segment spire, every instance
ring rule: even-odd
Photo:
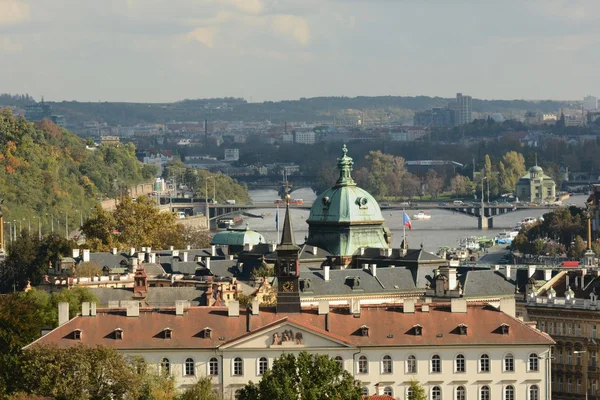
[[[283,250],[292,250],[299,251],[299,247],[295,243],[294,233],[292,225],[289,207],[289,195],[286,195],[286,210],[281,241],[281,242],[277,249],[278,251]]]
[[[338,158],[338,168],[340,172],[340,176],[336,183],[336,187],[345,186],[352,186],[356,185],[351,175],[353,163],[352,157],[347,156],[348,149],[344,143],[342,150],[342,157]]]

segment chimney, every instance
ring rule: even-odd
[[[60,326],[68,322],[69,320],[69,303],[67,302],[60,302],[58,305],[58,325]]]
[[[191,245],[187,245],[186,247],[188,251],[189,250],[191,249]]]
[[[568,290],[570,286],[570,278],[568,272],[565,275],[565,282],[566,286],[565,290]]]
[[[376,395],[379,396],[383,396],[384,388],[382,385],[378,384],[376,386]]]
[[[174,246],[169,246],[169,250],[172,251],[174,250]]]
[[[368,270],[369,268],[369,264],[367,263],[363,263],[362,265],[362,269],[364,270]]]
[[[504,313],[514,318],[516,315],[516,305],[515,298],[513,297],[508,297],[504,298],[501,298],[500,301],[499,310]]]
[[[269,252],[274,252],[276,249],[277,245],[274,243],[269,243],[268,248],[269,246]]]
[[[79,248],[74,248],[72,251],[72,257],[74,258],[78,258],[80,256],[80,252]]]
[[[371,270],[372,276],[376,277],[377,275],[377,266],[376,264],[372,264],[371,266]]]
[[[211,268],[211,259],[208,257],[206,257],[205,262],[205,266],[207,270],[210,270]]]
[[[528,278],[530,278],[534,275],[536,270],[536,266],[535,265],[532,265],[528,266]]]
[[[217,255],[216,247],[215,245],[211,245],[211,256],[214,257]]]
[[[128,301],[126,304],[126,316],[129,317],[139,317],[139,302],[137,301]]]
[[[392,255],[392,248],[386,248],[385,251],[385,256],[387,257],[391,257]]]
[[[143,262],[144,262],[145,258],[145,252],[141,251],[137,253],[138,259],[138,261]]]
[[[82,316],[89,316],[90,314],[90,302],[83,302],[81,303],[82,307]]]
[[[466,313],[467,311],[467,304],[466,299],[462,298],[452,298],[451,301],[451,312],[454,313]]]
[[[182,255],[183,256],[183,260],[181,261],[185,262],[188,262],[188,254],[187,252],[183,252]]]
[[[146,250],[147,253],[151,253],[151,249],[153,249],[151,247],[147,247]]]
[[[509,265],[505,265],[505,270],[504,274],[506,279],[510,279],[511,277],[511,266]]]
[[[131,258],[131,260],[132,272],[136,272],[134,271],[138,269],[137,268],[139,262],[137,258]]]
[[[114,255],[116,255],[118,251],[119,250],[115,247],[113,247],[111,253]]]
[[[439,272],[440,274],[445,276],[448,280],[448,289],[451,290],[456,290],[457,288],[457,278],[456,269],[451,267],[445,266],[439,268]]]
[[[330,280],[330,266],[326,265],[323,269],[324,269],[324,280],[327,282],[331,281]]]
[[[183,316],[184,314],[184,306],[186,302],[185,300],[176,300],[176,316]]]
[[[416,303],[415,299],[404,299],[403,308],[403,313],[414,313],[415,311],[415,303]]]
[[[424,313],[428,313],[430,311],[430,307],[429,304],[423,304],[421,307],[421,311]]]
[[[252,302],[252,315],[259,315],[259,308],[260,304],[258,298],[255,297]]]
[[[318,247],[316,246],[312,246],[312,251],[314,256],[316,256],[318,253]]]
[[[90,250],[88,249],[84,249],[83,252],[83,262],[89,262],[90,260]]]
[[[146,247],[141,247],[141,252],[145,252],[144,253],[146,252]]]
[[[365,248],[364,247],[360,247],[359,250],[360,257],[361,256],[363,256],[365,252]]]
[[[130,258],[131,257],[135,255],[136,249],[133,247],[131,247],[129,251]]]
[[[318,315],[325,315],[329,313],[329,301],[327,300],[319,300],[318,307]]]
[[[361,307],[360,304],[360,299],[355,298],[351,298],[350,301],[350,311],[352,315],[356,316],[360,316]]]
[[[97,314],[96,308],[96,304],[95,302],[91,302],[90,312],[90,316],[91,316],[95,317]]]
[[[495,271],[499,271],[500,269],[500,265],[497,264],[493,265],[494,272]]]
[[[228,316],[231,317],[239,317],[240,314],[239,309],[239,301],[235,300],[237,301],[229,301],[227,305],[228,312]]]
[[[156,253],[149,253],[150,261],[150,263],[155,264],[156,262]]]

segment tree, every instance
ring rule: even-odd
[[[210,378],[206,377],[201,377],[193,386],[187,389],[183,392],[179,398],[179,400],[221,400],[222,396],[214,392]]]
[[[442,191],[444,183],[442,178],[438,176],[434,169],[430,169],[427,174],[425,180],[426,188],[426,192],[434,199],[436,199]]]
[[[268,400],[272,399],[285,400],[297,400],[300,392],[303,400],[337,399],[358,400],[362,398],[360,385],[337,361],[325,355],[312,355],[304,351],[297,356],[291,353],[283,354],[273,362],[273,368],[265,373],[260,382],[256,385],[251,382],[241,390],[240,400]]]
[[[457,175],[451,179],[450,186],[450,190],[454,193],[456,197],[462,197],[466,196],[471,195],[474,189],[472,182],[469,178],[462,175]]]
[[[402,195],[406,197],[410,200],[415,196],[419,195],[421,187],[421,183],[418,177],[411,174],[407,174],[402,181]]]
[[[577,258],[582,257],[587,248],[586,244],[581,236],[577,235],[574,241],[574,242],[569,249],[568,254],[569,257],[572,257]]]
[[[426,395],[424,387],[417,381],[413,379],[410,382],[409,387],[409,391],[410,395],[407,398],[407,400],[427,400],[427,395]]]

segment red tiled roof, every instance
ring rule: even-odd
[[[550,337],[518,320],[507,315],[490,306],[481,305],[469,306],[467,313],[452,313],[449,306],[437,306],[431,303],[429,312],[403,313],[400,307],[362,307],[360,317],[349,314],[347,308],[332,308],[328,317],[318,314],[316,310],[304,310],[299,314],[277,314],[273,308],[261,309],[259,315],[254,316],[242,308],[239,317],[229,317],[226,308],[204,307],[191,307],[186,309],[184,316],[176,316],[174,308],[155,311],[149,308],[141,308],[139,317],[127,317],[123,309],[99,309],[95,317],[76,317],[33,343],[52,343],[64,347],[82,343],[92,345],[104,345],[124,350],[154,348],[215,348],[265,329],[272,324],[288,321],[316,334],[346,343],[351,346],[388,346],[477,345],[549,345],[554,343]],[[510,325],[509,334],[504,335],[498,330],[502,323]],[[172,339],[164,339],[162,333],[166,327],[172,328]],[[414,336],[412,327],[418,324],[422,326],[422,336]],[[118,328],[123,329],[123,340],[115,340],[113,333]],[[457,328],[460,324],[466,324],[468,328],[467,335],[460,335]],[[81,341],[74,340],[72,334],[75,329],[83,331]],[[202,330],[207,327],[212,329],[211,338],[204,338]],[[362,336],[360,328],[363,324],[369,327],[368,336]]]

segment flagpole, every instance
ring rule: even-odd
[[[402,248],[406,248],[406,224],[403,223],[403,241]],[[403,220],[404,222],[404,217],[405,211],[403,208]]]
[[[279,204],[277,204],[277,243],[279,243],[280,237],[279,219]]]

